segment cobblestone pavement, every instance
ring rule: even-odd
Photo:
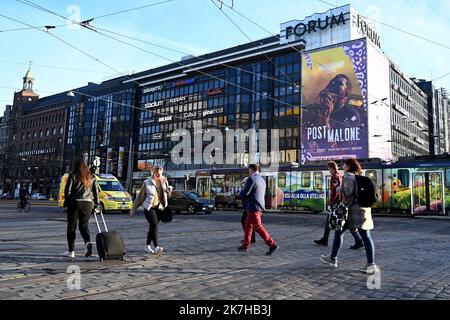
[[[355,252],[348,249],[353,240],[347,233],[338,270],[333,270],[319,261],[320,254],[329,254],[331,249],[315,246],[311,241],[320,237],[323,227],[324,217],[315,215],[299,215],[267,214],[262,218],[266,227],[282,248],[272,256],[266,256],[267,247],[259,237],[248,254],[236,251],[242,237],[239,212],[216,212],[212,215],[177,215],[172,223],[160,225],[160,241],[167,251],[162,257],[145,256],[143,252],[148,225],[141,211],[134,220],[124,215],[107,214],[110,229],[121,231],[129,253],[127,261],[109,261],[100,263],[96,257],[89,259],[81,258],[83,251],[81,238],[77,232],[77,246],[80,256],[73,263],[61,255],[66,250],[65,217],[61,210],[53,207],[34,207],[31,214],[19,214],[14,211],[14,206],[0,203],[0,299],[230,299],[446,299],[450,298],[450,220],[375,217],[376,229],[373,234],[376,247],[377,262],[381,268],[381,290],[372,290],[367,287],[368,277],[357,270],[366,263],[364,250]],[[69,289],[67,267],[77,265],[81,271],[81,289]],[[93,218],[90,227],[93,239],[97,230]]]

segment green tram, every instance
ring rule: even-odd
[[[450,156],[440,156],[436,157],[412,157],[402,158],[394,163],[387,163],[377,159],[362,160],[363,174],[372,179],[377,187],[380,201],[373,207],[375,211],[386,213],[399,213],[413,215],[426,215],[447,216],[450,211]],[[323,212],[328,206],[328,197],[330,178],[326,161],[309,163],[303,166],[282,165],[277,172],[267,172],[262,170],[261,174],[265,179],[267,184],[266,199],[266,207],[273,210]],[[196,190],[199,195],[205,198],[220,199],[226,199],[225,203],[231,206],[238,207],[237,195],[242,187],[241,182],[247,175],[247,169],[243,168],[206,170],[196,173]],[[340,168],[342,169],[342,163],[338,162]]]

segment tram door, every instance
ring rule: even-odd
[[[278,208],[277,189],[277,179],[273,176],[267,176],[266,178],[265,176],[266,184],[266,196],[265,194],[266,209],[276,209]]]
[[[197,193],[201,198],[209,199],[211,195],[211,177],[197,177],[196,187]]]
[[[412,214],[416,215],[418,214],[422,214],[445,215],[444,191],[445,189],[444,185],[443,172],[417,172],[412,175],[413,180],[412,199]]]

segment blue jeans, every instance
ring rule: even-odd
[[[366,252],[368,265],[375,264],[375,248],[373,240],[372,240],[370,231],[366,230],[358,229],[359,234],[360,234],[364,244]],[[335,259],[337,258],[342,247],[344,235],[345,231],[349,229],[346,225],[342,231],[336,231],[334,239],[331,257]]]

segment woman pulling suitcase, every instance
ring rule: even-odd
[[[172,189],[167,180],[163,175],[163,168],[159,167],[155,167],[153,170],[153,175],[144,182],[134,202],[133,207],[129,216],[133,216],[138,208],[142,205],[144,209],[145,216],[149,224],[149,228],[147,236],[147,241],[145,251],[152,254],[161,255],[164,250],[162,246],[159,246],[158,239],[158,225],[162,215],[167,214],[168,200],[171,195]],[[153,241],[154,248],[151,246]]]
[[[65,253],[71,259],[75,258],[75,250],[76,228],[78,223],[80,232],[85,243],[86,250],[85,257],[90,257],[92,254],[92,245],[90,241],[90,234],[88,226],[91,214],[94,207],[99,205],[98,196],[98,191],[97,186],[88,166],[83,160],[76,160],[73,171],[68,178],[64,193],[65,199],[64,205],[67,209],[67,219],[68,223],[67,232],[67,238],[69,251]]]

